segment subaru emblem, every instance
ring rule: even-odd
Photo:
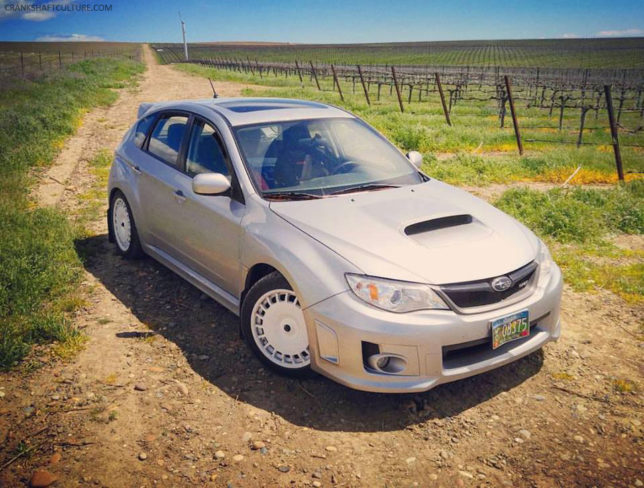
[[[502,292],[508,290],[512,286],[513,282],[509,277],[505,276],[501,276],[492,280],[491,285],[494,290],[498,292]]]

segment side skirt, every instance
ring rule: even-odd
[[[154,246],[143,244],[146,253],[183,278],[194,286],[238,316],[240,315],[240,300],[220,287],[184,265],[174,258],[162,250]]]

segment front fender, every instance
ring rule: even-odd
[[[245,232],[241,252],[243,273],[240,289],[243,290],[248,270],[258,263],[267,264],[278,270],[289,282],[298,295],[303,308],[307,308],[332,296],[347,290],[348,286],[344,276],[346,272],[359,273],[363,272],[345,259],[333,251],[272,212],[267,206],[248,213],[244,223]]]

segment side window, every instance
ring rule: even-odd
[[[157,114],[153,114],[142,119],[137,123],[133,139],[135,145],[140,148],[143,144],[151,126],[155,119],[156,115]]]
[[[181,145],[182,140],[187,127],[188,117],[181,115],[175,115],[171,116],[162,116],[157,123],[151,135],[147,151],[168,163],[176,166],[177,162],[177,158]]]
[[[219,173],[229,176],[229,171],[226,165],[224,153],[216,130],[210,125],[201,121],[195,121],[191,134],[189,147],[186,159],[186,171],[191,177],[201,173]]]

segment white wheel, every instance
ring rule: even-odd
[[[120,191],[116,191],[111,200],[110,207],[108,213],[108,224],[110,236],[110,240],[115,242],[119,253],[127,259],[134,259],[142,257],[143,253],[131,209],[125,197]]]
[[[128,207],[125,201],[120,197],[118,197],[114,200],[112,212],[112,222],[115,240],[117,245],[122,252],[125,253],[129,250],[131,244],[132,232],[132,224]]]
[[[263,356],[273,364],[282,368],[291,369],[299,369],[309,366],[310,359],[308,335],[303,313],[294,291],[287,289],[276,289],[263,294],[254,304],[250,318],[251,322],[250,327],[255,344]]]

